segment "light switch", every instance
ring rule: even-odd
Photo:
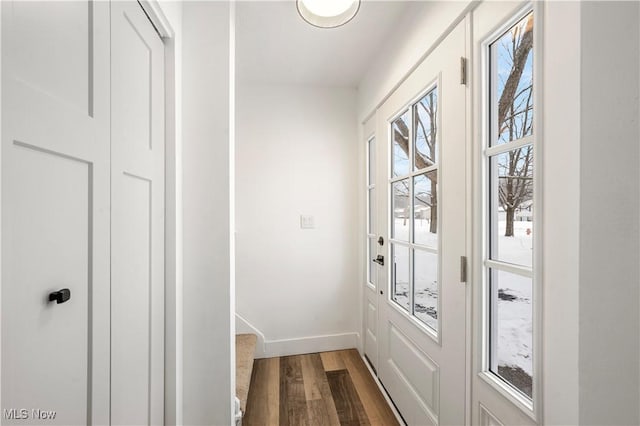
[[[300,215],[300,225],[301,229],[314,229],[315,227],[315,223],[314,216],[310,215]]]

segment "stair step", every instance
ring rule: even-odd
[[[257,341],[257,336],[254,334],[236,334],[236,395],[240,401],[242,413],[246,412],[246,407],[254,360]]]

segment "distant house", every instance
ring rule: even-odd
[[[522,203],[516,211],[515,214],[515,221],[524,221],[531,222],[533,219],[533,201],[530,200]]]
[[[529,222],[533,221],[533,201],[529,200],[531,201],[526,201],[521,204],[516,211],[514,219],[516,221],[525,222]],[[504,208],[500,206],[498,209],[498,221],[506,221],[506,216]]]

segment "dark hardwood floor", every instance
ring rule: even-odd
[[[347,350],[255,360],[243,426],[299,426],[352,425],[393,426],[399,424],[356,349]]]

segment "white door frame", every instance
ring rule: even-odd
[[[181,165],[178,160],[181,156],[181,136],[178,132],[179,126],[176,98],[178,70],[180,66],[176,48],[178,41],[171,24],[163,12],[158,0],[140,0],[139,3],[159,33],[165,45],[165,199],[165,355],[165,423],[170,424],[181,424],[182,388],[181,390],[182,362],[180,343],[182,339],[182,328],[181,305],[182,284],[181,271],[182,255],[177,249],[181,244],[181,214],[176,204],[182,199],[180,183]],[[2,57],[0,49],[0,100],[3,92],[2,77]],[[2,173],[0,173],[0,221],[2,209]],[[2,247],[0,243],[0,278],[2,269]],[[2,351],[1,326],[0,328],[0,363]],[[2,110],[0,102],[0,131],[2,127]],[[3,396],[0,389],[0,406]],[[2,8],[0,8],[0,22],[2,19]],[[2,40],[2,34],[0,30],[0,47]],[[0,170],[2,154],[0,149]],[[0,291],[0,304],[3,296]],[[2,236],[0,228],[0,242]]]

